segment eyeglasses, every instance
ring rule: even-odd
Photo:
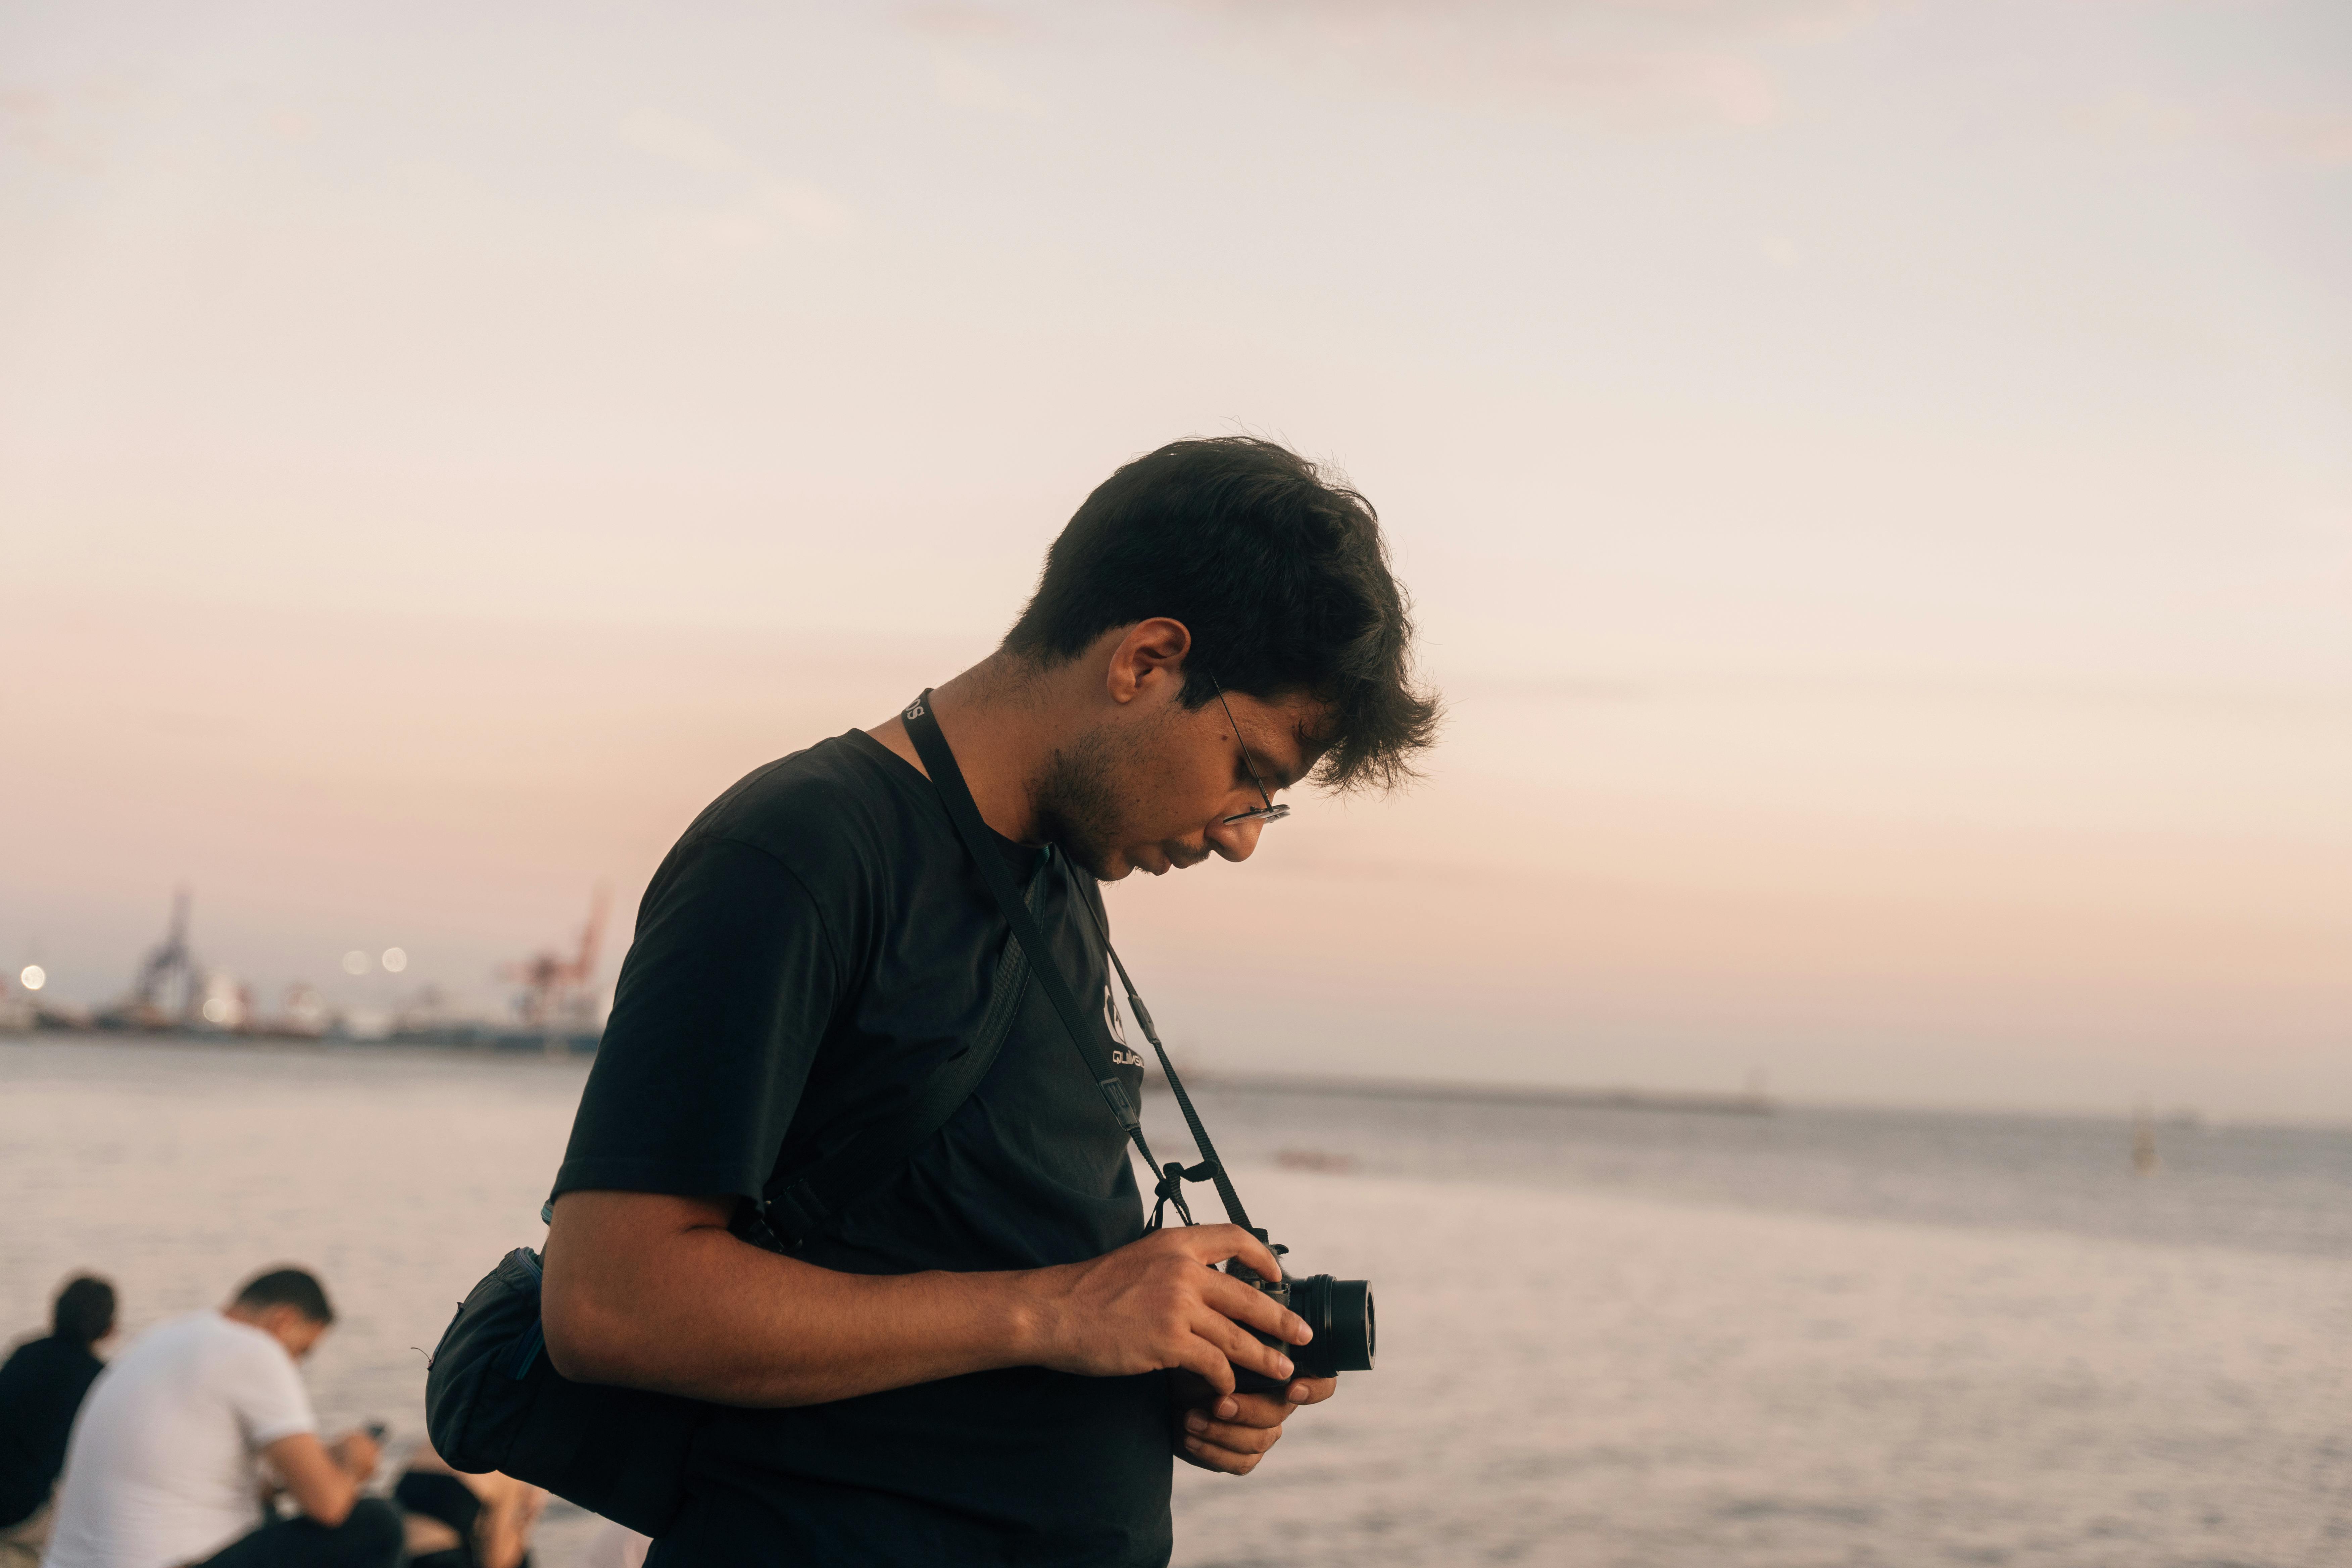
[[[1210,674],[1213,688],[1234,731],[1245,768],[1265,804],[1260,808],[1255,808],[1221,819],[1225,826],[1247,822],[1270,823],[1285,819],[1292,812],[1289,804],[1275,804],[1263,780],[1255,768],[1246,745],[1241,739],[1239,729],[1219,682]]]

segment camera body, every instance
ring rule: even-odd
[[[1376,1345],[1374,1304],[1370,1286],[1366,1280],[1340,1280],[1327,1273],[1301,1278],[1286,1273],[1281,1279],[1268,1282],[1234,1260],[1224,1267],[1228,1275],[1270,1297],[1307,1321],[1314,1336],[1305,1346],[1295,1346],[1252,1329],[1253,1336],[1290,1356],[1295,1377],[1327,1378],[1344,1371],[1365,1371],[1373,1368]],[[1235,1365],[1236,1388],[1239,1392],[1280,1394],[1288,1384]]]

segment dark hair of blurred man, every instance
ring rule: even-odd
[[[54,1484],[63,1465],[72,1422],[89,1387],[104,1367],[94,1348],[113,1333],[116,1295],[108,1281],[90,1276],[77,1276],[58,1295],[52,1313],[53,1332],[20,1344],[0,1368],[0,1527],[23,1544],[37,1545],[37,1541],[22,1539],[40,1532]]]
[[[227,1306],[168,1320],[131,1342],[98,1380],[72,1434],[46,1568],[158,1568],[194,1563],[237,1568],[392,1568],[401,1552],[402,1525],[390,1505],[358,1491],[378,1461],[377,1445],[365,1432],[323,1444],[297,1367],[333,1322],[334,1313],[318,1279],[302,1269],[278,1267],[248,1279]],[[266,1465],[299,1510],[299,1517],[262,1523],[259,1465]]]

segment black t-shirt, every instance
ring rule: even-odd
[[[52,1335],[21,1344],[0,1368],[0,1528],[19,1523],[47,1500],[65,1458],[72,1422],[92,1382],[103,1369],[103,1363],[79,1343]]]
[[[977,1030],[1011,934],[929,780],[870,737],[855,731],[760,769],[719,798],[689,828],[652,879],[556,1187],[757,1197],[775,1169],[795,1170],[892,1110]],[[1163,1563],[1170,1553],[1168,1391],[1162,1375],[1105,1379],[1016,1367],[790,1410],[714,1410],[695,1441],[687,1515],[658,1549],[660,1562]],[[1142,1207],[1119,1127],[1038,987],[1034,983],[995,1062],[972,1096],[892,1180],[847,1208],[795,1255],[822,1267],[864,1274],[1038,1268],[1099,1257],[1143,1234]],[[1099,995],[1121,1072],[1140,1103],[1141,1061],[1120,1039],[1098,931],[1098,888],[1067,865],[1049,868],[1036,915],[1078,996]],[[999,839],[996,848],[1024,877],[1043,852]]]

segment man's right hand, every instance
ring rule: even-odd
[[[328,1453],[341,1469],[355,1482],[364,1482],[374,1473],[381,1458],[380,1446],[369,1433],[363,1430],[356,1430],[346,1434],[328,1447]]]
[[[1118,1377],[1177,1367],[1195,1373],[1222,1395],[1234,1390],[1234,1363],[1281,1381],[1293,1371],[1291,1360],[1246,1331],[1254,1327],[1288,1344],[1304,1345],[1313,1337],[1307,1323],[1269,1297],[1213,1267],[1234,1258],[1263,1279],[1279,1279],[1279,1264],[1265,1245],[1239,1226],[1229,1224],[1166,1228],[1088,1262],[1032,1271],[1022,1277],[1035,1303],[1035,1364],[1078,1374]]]
[[[365,1473],[352,1470],[350,1455],[363,1452],[371,1470],[377,1458],[375,1443],[363,1433],[351,1434],[330,1448],[312,1432],[299,1432],[276,1440],[262,1450],[262,1457],[279,1478],[305,1516],[331,1528],[341,1524],[350,1512]]]

